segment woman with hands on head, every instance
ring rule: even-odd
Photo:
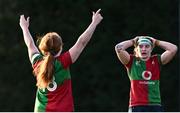
[[[71,78],[69,70],[70,65],[74,63],[78,58],[85,47],[91,38],[97,26],[101,21],[103,18],[100,13],[100,8],[97,12],[93,12],[92,19],[92,21],[88,27],[80,36],[74,45],[67,51],[63,53],[61,53],[63,48],[63,43],[61,37],[55,32],[50,32],[43,36],[40,42],[38,47],[37,48],[32,37],[29,30],[29,17],[25,18],[23,14],[20,17],[20,23],[19,23],[23,33],[24,41],[27,47],[28,51],[29,58],[33,68],[33,72],[35,76],[37,81],[36,86],[37,84],[37,89],[34,112],[35,111],[53,112],[57,111],[62,112],[70,112],[74,111],[74,107],[73,100],[71,84]]]
[[[136,112],[162,112],[163,110],[161,105],[161,101],[159,85],[160,75],[160,67],[170,62],[175,55],[177,51],[177,46],[171,43],[164,41],[158,40],[154,38],[147,36],[138,36],[133,39],[121,42],[115,46],[115,50],[117,54],[117,56],[123,65],[125,65],[131,85],[130,93],[129,106],[129,111]],[[152,51],[154,47],[159,47],[165,50],[166,51],[161,54],[159,54],[151,55]],[[135,46],[134,50],[134,54],[130,54],[125,50],[128,48],[133,46]]]

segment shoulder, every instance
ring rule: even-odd
[[[67,51],[63,53],[59,56],[55,58],[60,62],[62,63],[60,64],[62,64],[64,68],[68,68],[72,63],[72,61],[69,51]]]
[[[31,65],[32,63],[32,65],[35,64],[35,63],[43,58],[43,55],[39,53],[36,53],[32,55]]]
[[[131,54],[130,55],[130,59],[128,63],[129,64],[124,65],[128,68],[130,68],[133,63],[133,59],[136,59],[135,55]]]
[[[151,58],[152,59],[157,61],[158,62],[160,63],[158,64],[162,64],[161,59],[161,55],[159,54],[154,54],[156,55],[152,55]]]
[[[154,58],[160,59],[161,57],[161,55],[159,54],[155,54],[151,56],[152,59],[156,59]]]

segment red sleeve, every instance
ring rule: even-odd
[[[40,62],[41,61],[38,61],[32,65],[32,67],[34,70],[37,66],[38,68],[38,66]]]
[[[128,64],[125,65],[126,68],[130,69],[133,62],[133,55],[130,54],[130,62],[129,60]]]
[[[39,63],[42,61],[43,57],[41,54],[34,54],[32,57],[32,61],[31,61],[33,69],[36,69],[34,68],[38,67]]]
[[[72,64],[72,61],[69,51],[66,52],[62,54],[58,57],[57,56],[57,60],[59,60],[64,68],[66,69],[67,68]]]

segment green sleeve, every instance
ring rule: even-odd
[[[44,57],[39,53],[36,53],[32,55],[31,65],[32,64],[33,65],[38,61]]]

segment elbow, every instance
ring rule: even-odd
[[[119,44],[117,44],[114,49],[115,49],[116,52],[119,52],[118,45]]]
[[[178,48],[175,44],[171,49],[171,55],[175,55],[177,52]]]
[[[176,54],[178,49],[178,48],[175,44],[173,48],[173,53]]]
[[[117,44],[114,49],[115,49],[116,52],[117,50],[117,48],[118,44]]]
[[[121,52],[119,51],[124,50],[123,47],[123,45],[121,44],[117,44],[115,47],[115,51]]]

